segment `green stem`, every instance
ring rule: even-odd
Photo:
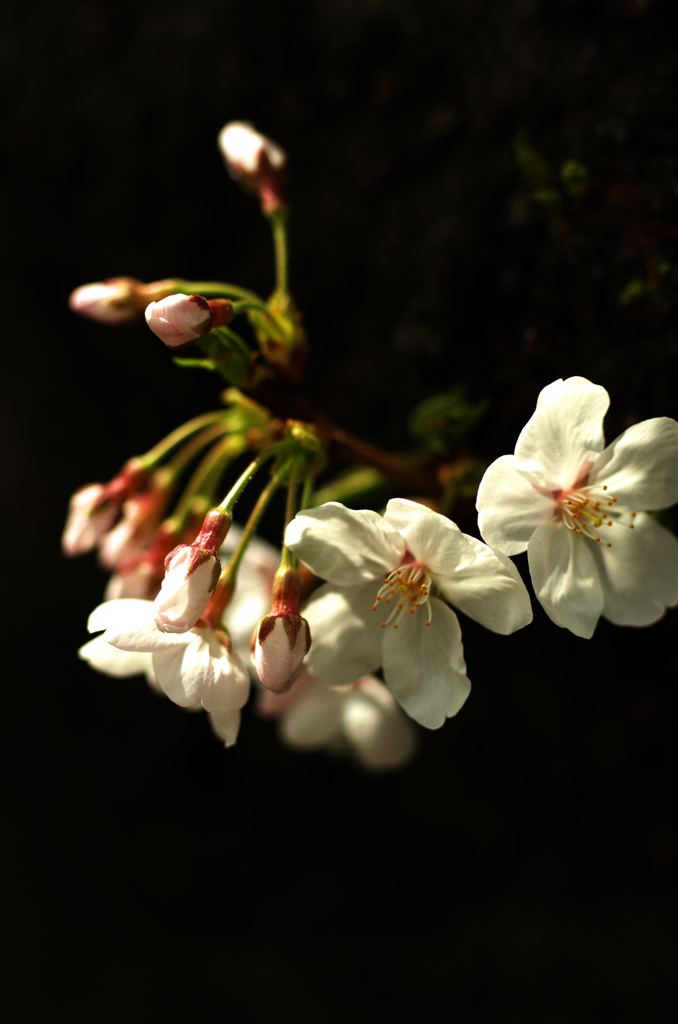
[[[224,409],[197,417],[178,427],[147,452],[138,458],[145,468],[153,468],[167,455],[186,440],[203,428],[208,427],[224,419]]]
[[[222,501],[217,507],[231,517],[234,508],[246,488],[259,470],[269,459],[289,446],[288,441],[281,441],[258,455],[244,471]]]
[[[179,476],[192,460],[194,456],[211,442],[216,440],[223,436],[227,428],[226,424],[217,423],[210,427],[206,428],[185,445],[170,462],[167,468],[173,479]]]
[[[198,294],[204,297],[219,297],[224,296],[238,298],[250,301],[259,302],[263,301],[254,291],[226,282],[204,281],[192,281],[181,279],[176,279],[175,283],[178,291],[190,294]]]
[[[312,472],[308,472],[305,477],[302,491],[301,502],[299,508],[302,509],[306,509],[311,507],[311,501],[313,493],[315,480]]]
[[[276,275],[276,290],[285,296],[289,294],[289,270],[288,247],[287,212],[285,208],[281,207],[272,213],[269,218],[273,235]]]
[[[213,503],[213,495],[220,478],[226,466],[244,451],[245,443],[239,437],[228,436],[210,450],[197,466],[171,518],[172,525],[179,532],[184,528],[191,513],[193,504],[198,496],[203,497],[209,506]]]
[[[240,541],[237,547],[223,571],[220,580],[220,585],[226,583],[234,585],[241,561],[263,514],[275,492],[284,479],[287,469],[287,464],[280,467],[273,475],[260,494],[247,522],[243,530]]]

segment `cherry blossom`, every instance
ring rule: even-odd
[[[81,656],[108,674],[121,676],[149,670],[148,661],[141,656],[150,656],[153,677],[162,691],[175,703],[182,707],[231,712],[238,710],[246,703],[249,693],[249,676],[239,657],[233,653],[231,643],[226,633],[207,626],[198,626],[184,633],[163,633],[156,627],[153,602],[135,599],[120,599],[102,603],[90,616],[87,627],[90,632],[103,632],[95,648],[91,643],[81,650]],[[112,655],[106,662],[102,642],[128,655],[133,654],[135,659],[116,660]]]
[[[460,531],[451,520],[418,503],[400,498],[389,501],[384,517],[370,510],[353,511],[334,501],[298,514],[287,528],[285,542],[317,576],[329,581],[312,596],[304,611],[314,639],[308,658],[309,669],[319,678],[333,685],[350,682],[383,666],[384,680],[408,715],[428,728],[437,728],[459,711],[469,694],[470,684],[466,671],[459,622],[449,603],[495,632],[509,634],[531,622],[532,614],[528,594],[515,567],[506,557]]]
[[[579,636],[590,638],[601,615],[617,625],[646,626],[663,616],[665,609],[678,603],[678,540],[645,512],[665,508],[678,501],[678,422],[665,416],[636,423],[605,448],[603,421],[609,405],[608,391],[580,376],[554,381],[540,392],[535,412],[521,432],[513,455],[503,455],[488,468],[481,482],[477,500],[480,532],[486,541],[511,556],[527,550],[530,572],[536,595],[552,621]]]

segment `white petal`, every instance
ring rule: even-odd
[[[111,628],[118,628],[125,630],[132,628],[139,622],[150,621],[153,616],[153,602],[144,600],[128,598],[122,598],[103,602],[89,616],[87,627],[89,632],[97,632]]]
[[[382,633],[376,615],[370,611],[376,595],[377,585],[373,582],[356,587],[340,588],[328,584],[318,589],[302,612],[310,627],[312,642],[307,661],[309,667],[319,680],[332,684],[347,683],[375,670],[381,663]]]
[[[317,508],[299,512],[288,526],[285,535],[285,542],[316,575],[340,586],[348,586],[375,579],[398,565],[405,550],[405,543],[396,531],[376,512],[369,510],[353,511],[336,502],[329,502]]]
[[[431,599],[432,623],[428,628],[421,613],[403,617],[397,630],[390,627],[385,630],[383,643],[384,675],[387,684],[408,715],[427,728],[439,728],[445,720],[458,712],[469,695],[470,683],[467,677],[459,623],[453,612],[437,598]]]
[[[151,656],[144,653],[122,651],[106,642],[102,637],[95,637],[82,646],[78,652],[79,656],[98,671],[107,675],[118,678],[124,678],[146,673],[150,665]]]
[[[603,419],[609,406],[609,396],[605,389],[581,377],[572,377],[565,380],[557,380],[543,389],[539,396],[535,412],[522,431],[516,444],[515,455],[520,468],[535,474],[541,484],[549,489],[571,487],[580,477],[582,472],[604,447]]]
[[[508,555],[518,554],[526,550],[530,538],[535,529],[550,518],[553,512],[553,501],[536,489],[516,468],[514,455],[506,455],[499,458],[488,467],[480,483],[476,505],[478,512],[478,527],[482,536],[488,544]]]
[[[612,547],[595,549],[604,593],[603,616],[617,625],[646,626],[663,617],[666,608],[678,605],[678,539],[670,532],[658,524],[651,516],[640,514],[636,518],[633,531],[618,523],[609,534]]]
[[[417,745],[417,733],[412,721],[404,715],[391,693],[384,685],[374,678],[366,678],[342,702],[342,724],[344,735],[353,751],[366,767],[378,770],[398,767],[411,760]]]
[[[284,742],[294,747],[311,749],[332,744],[341,733],[341,716],[344,697],[340,691],[316,683],[304,692],[297,702],[283,714],[280,723],[280,734]]]
[[[508,558],[472,537],[465,537],[475,556],[473,561],[462,566],[451,575],[435,577],[435,583],[447,601],[476,621],[497,633],[510,634],[532,622],[532,611],[529,595],[516,568]]]
[[[603,609],[603,590],[592,549],[593,542],[582,536],[576,535],[562,524],[553,522],[541,527],[533,535],[528,547],[529,568],[536,596],[553,622],[584,638],[591,638]]]
[[[408,549],[416,559],[425,564],[432,574],[451,572],[456,566],[474,556],[469,552],[465,537],[455,523],[446,517],[417,502],[397,498],[389,501],[383,519],[402,536]]]
[[[665,416],[643,421],[629,428],[605,449],[594,465],[589,477],[589,483],[606,484],[610,494],[618,498],[620,502],[637,511],[663,509],[678,502],[678,422]]]
[[[202,637],[208,654],[209,665],[206,665],[202,652],[194,659],[194,651],[198,645],[192,645],[184,659],[183,666],[183,673],[195,672],[200,674],[201,696],[202,707],[211,712],[230,711],[241,708],[248,700],[250,689],[249,675],[239,658],[229,652],[212,630],[205,629],[197,631]]]
[[[239,710],[229,711],[210,712],[209,717],[210,723],[216,735],[223,741],[225,746],[228,747],[235,745],[237,738],[241,722],[241,714]]]
[[[189,645],[184,644],[153,654],[153,667],[158,684],[167,697],[179,706],[187,708],[199,708],[201,704],[201,694],[200,681],[195,671],[185,674],[183,666],[184,658]]]

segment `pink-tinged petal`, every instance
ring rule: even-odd
[[[525,551],[534,530],[552,517],[554,508],[553,500],[539,491],[516,468],[515,456],[505,454],[489,466],[480,483],[476,505],[478,512],[478,528],[485,541],[493,547],[508,555],[515,555]]]
[[[104,534],[112,527],[119,513],[119,504],[105,498],[106,490],[102,484],[91,484],[74,493],[70,501],[67,519],[62,536],[62,549],[65,555],[71,557],[85,553],[93,548]]]
[[[212,312],[206,299],[198,295],[173,294],[151,303],[145,309],[145,319],[150,329],[170,348],[182,347],[210,331],[212,327]]]
[[[123,651],[113,646],[100,637],[95,637],[82,646],[78,652],[79,657],[85,661],[95,670],[112,677],[119,678],[126,678],[146,673],[150,667],[151,655],[144,653]]]
[[[280,723],[280,734],[283,742],[293,747],[311,749],[335,744],[341,737],[341,717],[344,698],[342,692],[315,682],[282,717]]]
[[[606,485],[609,493],[618,498],[619,502],[637,511],[656,510],[666,508],[678,502],[678,422],[668,417],[659,417],[640,422],[629,428],[605,449],[593,465],[588,482]]]
[[[334,685],[348,683],[377,669],[381,665],[383,632],[379,627],[377,615],[371,611],[378,584],[370,583],[355,587],[338,588],[330,584],[318,589],[303,610],[313,639],[307,662],[309,668],[317,678]]]
[[[264,616],[257,629],[253,656],[257,674],[262,686],[277,693],[285,692],[301,670],[302,664],[311,644],[310,632],[306,620],[297,614],[279,615]]]
[[[155,602],[156,622],[159,630],[170,633],[188,632],[205,610],[218,578],[220,563],[217,557],[205,553],[200,564],[194,567],[196,553],[193,547],[183,545],[168,559],[165,576]]]
[[[336,502],[329,502],[317,508],[301,511],[287,527],[285,542],[316,575],[339,586],[353,586],[365,581],[376,579],[399,564],[405,551],[405,543],[398,533],[376,512],[369,510],[353,511]]]
[[[448,602],[490,630],[506,635],[524,627],[532,621],[532,610],[528,592],[516,568],[510,560],[500,552],[496,552],[475,538],[465,537],[474,555],[473,560],[462,565],[450,575],[436,577],[435,584]]]
[[[390,691],[376,679],[368,677],[360,682],[345,698],[342,705],[342,731],[351,749],[365,767],[375,770],[386,770],[399,767],[410,761],[417,747],[417,733],[412,721],[405,716]]]
[[[384,516],[384,521],[396,530],[404,540],[407,548],[417,560],[422,562],[433,575],[450,572],[459,564],[473,557],[469,552],[464,535],[453,521],[422,504],[405,499],[396,498],[389,501]]]
[[[553,622],[583,638],[591,638],[603,610],[603,589],[592,549],[593,542],[586,538],[575,534],[561,523],[550,523],[536,530],[528,545],[528,557],[530,572],[536,596]]]
[[[639,514],[634,521],[633,531],[619,523],[609,533],[611,547],[596,547],[595,552],[604,593],[603,617],[618,625],[643,626],[652,624],[663,616],[667,607],[678,605],[678,539],[649,515]]]
[[[453,612],[440,600],[433,598],[431,602],[432,622],[428,628],[421,612],[413,616],[404,615],[397,630],[390,626],[383,631],[383,665],[385,681],[406,713],[426,728],[435,729],[441,727],[446,719],[457,714],[469,695],[471,682],[467,678],[459,623]]]
[[[571,377],[565,380],[557,380],[543,389],[539,396],[535,412],[520,434],[515,449],[517,467],[531,474],[536,481],[547,490],[572,487],[604,447],[603,420],[609,406],[609,395],[605,389],[581,377]]]
[[[227,711],[210,712],[209,717],[210,723],[214,732],[227,748],[235,745],[239,732],[241,721],[241,714],[239,710]]]

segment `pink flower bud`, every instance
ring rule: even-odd
[[[168,554],[165,563],[165,576],[155,601],[156,623],[162,632],[187,632],[203,614],[219,580],[221,564],[217,553],[230,527],[231,519],[219,509],[213,509],[205,517],[200,531],[192,545],[180,545]]]
[[[73,312],[103,323],[118,324],[132,321],[140,314],[143,308],[138,290],[142,283],[132,277],[120,277],[84,285],[75,289],[70,295],[69,306]]]
[[[152,483],[146,490],[131,496],[122,506],[122,516],[118,523],[101,539],[99,546],[99,554],[102,564],[108,569],[117,569],[143,554],[154,537],[169,496],[168,487],[159,479],[162,474],[158,473]]]
[[[301,671],[303,660],[310,647],[311,641],[310,631],[307,621],[298,614],[271,614],[262,619],[257,630],[253,654],[255,666],[262,685],[275,693],[284,693]]]
[[[223,127],[218,136],[218,144],[229,173],[249,191],[259,193],[265,213],[271,213],[282,204],[282,187],[287,156],[284,150],[256,130],[248,122],[231,122]]]
[[[185,632],[193,626],[204,611],[218,580],[220,571],[220,563],[218,558],[205,552],[200,553],[190,546],[180,545],[167,558],[165,576],[155,602],[156,624],[162,632]]]
[[[198,295],[174,294],[148,304],[145,313],[146,321],[151,330],[170,348],[179,348],[191,343],[214,328],[229,323],[233,316],[233,307],[231,302],[224,299],[208,300]]]
[[[118,514],[119,505],[108,498],[107,489],[103,484],[97,483],[85,487],[74,493],[71,499],[66,523],[62,537],[62,549],[67,556],[74,556],[87,552],[96,545],[99,540],[112,526]]]

